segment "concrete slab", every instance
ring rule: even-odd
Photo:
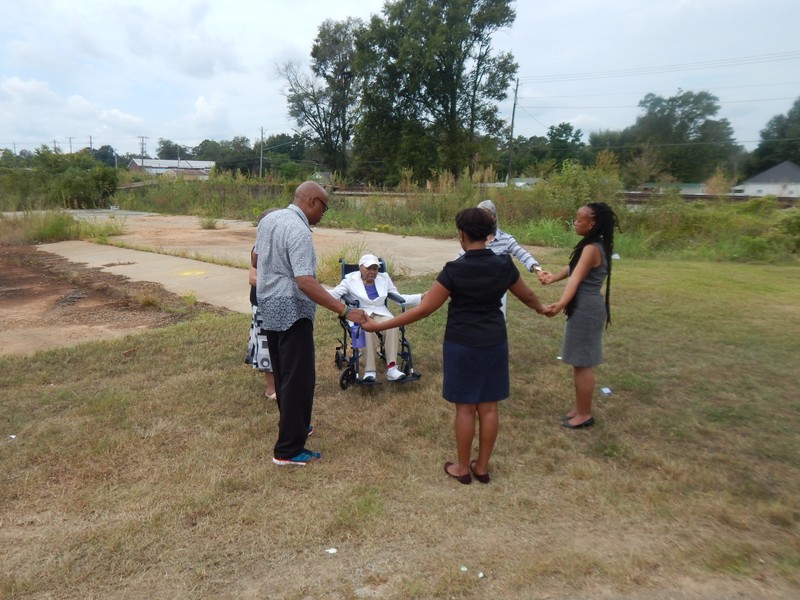
[[[199,301],[227,308],[233,311],[250,313],[248,274],[246,269],[221,266],[205,262],[165,255],[79,241],[66,241],[38,246],[39,250],[59,255],[71,261],[127,277],[133,280],[160,283],[166,290],[181,295],[192,292]]]

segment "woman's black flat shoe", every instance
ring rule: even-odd
[[[444,462],[444,470],[447,475],[462,484],[471,484],[472,480],[471,476],[469,472],[461,476],[454,475],[449,472],[448,468],[455,464],[451,462]]]
[[[568,420],[562,420],[562,426],[569,429],[577,429],[586,428],[594,425],[595,421],[593,417],[591,417],[580,423],[574,425],[570,424]]]
[[[490,483],[491,479],[490,475],[488,472],[484,474],[478,474],[475,470],[475,466],[477,465],[477,461],[473,460],[470,464],[470,470],[473,476],[481,483],[486,484]]]

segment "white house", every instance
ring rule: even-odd
[[[198,179],[205,180],[209,178],[209,174],[215,165],[215,161],[206,161],[192,160],[134,159],[128,166],[128,171],[143,171],[150,174],[175,177],[179,176],[189,179]]]
[[[734,190],[735,195],[756,196],[765,196],[769,195],[786,198],[800,198],[800,166],[790,161],[785,161],[751,178],[736,186]]]

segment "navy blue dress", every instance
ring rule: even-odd
[[[519,272],[509,255],[496,255],[489,249],[469,250],[457,259],[447,263],[437,278],[438,282],[451,292],[443,348],[443,397],[449,402],[471,404],[500,401],[509,396],[508,347],[505,319],[501,310],[501,299],[506,292],[519,278]]]

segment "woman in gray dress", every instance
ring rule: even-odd
[[[555,275],[545,272],[540,279],[544,286],[567,278],[567,283],[559,301],[547,307],[545,314],[552,317],[563,310],[567,316],[562,352],[562,362],[572,365],[575,390],[575,406],[563,417],[562,426],[572,429],[584,428],[594,425],[592,413],[592,398],[595,382],[593,367],[602,363],[602,331],[610,322],[610,278],[614,228],[618,225],[617,216],[606,203],[591,203],[578,209],[573,225],[576,233],[582,237],[571,254],[569,264]],[[602,284],[607,278],[605,300],[601,293]]]

